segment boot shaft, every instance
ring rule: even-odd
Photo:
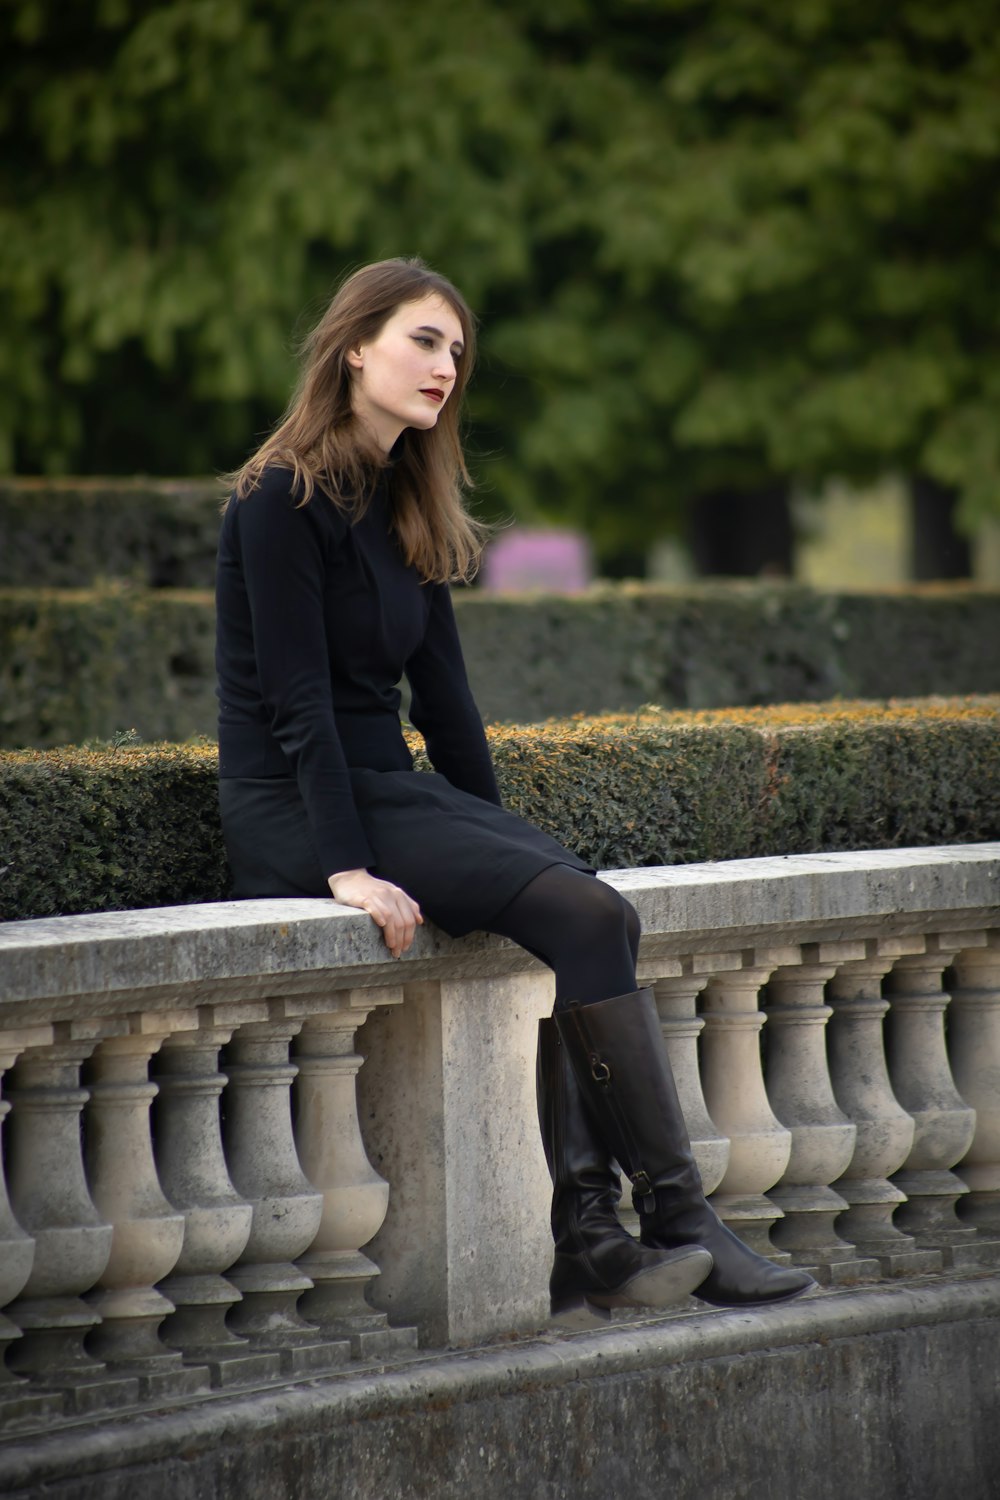
[[[700,1175],[695,1162],[651,990],[646,989],[585,1006],[571,1005],[554,1017],[576,1079],[607,1148],[631,1178],[636,1206],[652,1212],[657,1194],[670,1192],[678,1201],[703,1196]]]

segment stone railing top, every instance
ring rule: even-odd
[[[366,915],[326,900],[278,899],[219,903],[19,921],[0,925],[0,1027],[9,1028],[79,1017],[82,1010],[103,1015],[225,1001],[303,995],[441,976],[456,977],[508,973],[533,966],[536,960],[504,940],[481,933],[456,942],[430,926],[419,931],[411,951],[398,961],[388,958],[377,929]],[[910,849],[814,854],[604,872],[601,876],[635,903],[643,924],[643,958],[739,949],[763,944],[838,940],[932,931],[961,931],[995,923],[1000,896],[1000,843]]]

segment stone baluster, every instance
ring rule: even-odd
[[[791,1151],[791,1133],[775,1116],[765,1091],[760,1054],[760,1032],[765,1019],[758,1007],[759,992],[778,962],[746,963],[740,970],[712,976],[703,993],[702,1006],[705,1028],[701,1038],[702,1072],[705,1101],[711,1118],[730,1141],[729,1164],[712,1200],[718,1213],[752,1248],[776,1261],[788,1262],[790,1253],[776,1249],[769,1239],[769,1227],[782,1216],[782,1209],[764,1194],[778,1182],[787,1166]],[[789,947],[779,955],[785,963],[798,958],[798,947]]]
[[[80,1297],[100,1278],[110,1255],[113,1231],[94,1206],[85,1177],[79,1117],[89,1094],[79,1084],[81,1066],[100,1038],[124,1027],[124,1023],[97,1020],[56,1023],[51,1045],[26,1048],[11,1072],[9,1136],[9,1184],[11,1201],[17,1221],[36,1241],[32,1270],[19,1298],[5,1310],[23,1333],[7,1357],[14,1369],[38,1381],[67,1391],[68,1410],[77,1412],[129,1403],[139,1395],[137,1379],[111,1376],[103,1362],[84,1351],[84,1338],[99,1321],[99,1313]]]
[[[948,1043],[953,1074],[961,1097],[977,1111],[974,1140],[955,1170],[971,1191],[959,1201],[958,1210],[961,1221],[976,1228],[983,1242],[1000,1242],[1000,931],[990,931],[983,947],[965,946],[955,959],[949,1020]]]
[[[827,998],[833,1012],[828,1025],[828,1049],[834,1093],[839,1105],[856,1126],[857,1138],[850,1165],[837,1184],[837,1191],[849,1206],[837,1222],[837,1230],[867,1256],[876,1256],[885,1275],[926,1273],[941,1269],[941,1251],[917,1248],[916,1241],[893,1224],[891,1215],[906,1196],[888,1178],[902,1166],[912,1147],[915,1122],[894,1097],[888,1074],[883,1034],[883,1019],[890,1006],[881,993],[882,980],[898,957],[924,952],[922,936],[869,940],[867,957],[841,964],[827,987]]]
[[[706,1194],[712,1194],[722,1181],[729,1163],[730,1147],[728,1138],[719,1131],[706,1105],[698,1063],[698,1039],[706,1023],[697,1013],[697,1000],[711,975],[740,969],[740,955],[713,954],[685,958],[682,974],[657,977],[653,986],[656,1005],[687,1128]]]
[[[299,1069],[288,1062],[288,1045],[301,1029],[302,1020],[282,1018],[280,1002],[272,1002],[272,1021],[241,1025],[223,1053],[223,1065],[229,1080],[223,1095],[223,1135],[229,1175],[238,1193],[252,1205],[252,1221],[246,1248],[226,1274],[243,1296],[228,1313],[230,1326],[256,1347],[279,1352],[283,1374],[297,1374],[338,1364],[350,1357],[349,1341],[326,1341],[315,1325],[303,1319],[296,1310],[299,1297],[313,1286],[309,1278],[293,1263],[314,1241],[323,1213],[322,1195],[306,1180],[297,1155],[292,1130],[289,1089]]]
[[[375,1310],[365,1299],[365,1289],[380,1272],[361,1250],[383,1226],[388,1206],[389,1185],[369,1164],[358,1121],[356,1079],[364,1059],[354,1050],[355,1033],[374,1008],[402,1003],[402,987],[344,990],[322,998],[323,1012],[306,1018],[294,1049],[299,1075],[294,1086],[296,1097],[296,1139],[300,1162],[310,1182],[323,1194],[323,1214],[316,1237],[297,1264],[314,1285],[301,1296],[300,1312],[332,1337],[349,1338],[354,1356],[368,1359],[417,1345],[415,1328],[389,1328],[387,1314]]]
[[[918,1244],[942,1249],[946,1265],[977,1264],[975,1227],[961,1224],[955,1213],[956,1200],[970,1191],[966,1183],[951,1170],[970,1148],[975,1130],[975,1111],[959,1096],[950,1070],[945,1041],[944,1018],[950,997],[942,988],[942,975],[963,943],[964,935],[941,934],[929,937],[925,954],[901,957],[886,978],[884,990],[891,1003],[885,1027],[890,1074],[894,1093],[915,1122],[914,1142],[907,1159],[892,1179],[908,1198],[896,1211],[895,1222],[904,1232],[915,1234]]]
[[[830,1186],[848,1167],[855,1147],[856,1126],[841,1110],[834,1096],[826,1055],[826,1025],[832,1010],[824,1002],[824,988],[839,962],[865,956],[863,942],[833,942],[803,945],[801,963],[776,967],[767,985],[766,1080],[768,1097],[777,1117],[792,1133],[789,1162],[778,1185],[767,1195],[782,1208],[784,1218],[773,1228],[774,1243],[790,1251],[794,1262],[810,1266],[823,1283],[839,1283],[878,1278],[878,1262],[859,1261],[854,1248],[836,1234],[834,1220],[848,1205]]]
[[[0,1312],[0,1429],[9,1430],[20,1421],[41,1419],[62,1413],[62,1400],[57,1394],[32,1390],[23,1378],[15,1375],[6,1363],[4,1352],[12,1341],[21,1337],[21,1329]],[[0,1165],[0,1309],[17,1297],[28,1281],[34,1259],[35,1241],[17,1222],[10,1205],[5,1172]],[[52,1026],[47,1025],[0,1034],[0,1080],[13,1065],[18,1055],[28,1047],[49,1045],[52,1039]],[[6,1100],[0,1099],[0,1133],[11,1106]]]
[[[0,1167],[0,1308],[5,1307],[19,1295],[30,1277],[34,1256],[35,1242],[16,1220],[10,1205],[5,1173]],[[19,1056],[27,1047],[50,1044],[52,1039],[52,1027],[37,1027],[34,1034],[30,1032],[0,1034],[0,1082]],[[3,1357],[3,1352],[11,1340],[21,1337],[20,1329],[0,1314],[0,1382],[5,1384],[14,1379]],[[9,1102],[0,1098],[0,1132],[11,1107]]]
[[[149,1079],[149,1061],[167,1035],[196,1026],[196,1017],[190,1012],[138,1013],[127,1017],[127,1033],[103,1040],[94,1051],[84,1073],[91,1094],[84,1113],[86,1166],[94,1205],[113,1228],[111,1252],[104,1270],[86,1299],[102,1321],[88,1338],[88,1347],[111,1367],[137,1375],[143,1397],[189,1393],[203,1387],[205,1371],[184,1367],[181,1354],[161,1343],[158,1326],[175,1309],[155,1286],[175,1265],[183,1244],[184,1218],[166,1199],[156,1173],[150,1131],[150,1106],[158,1088]]]
[[[267,1018],[267,1002],[203,1007],[198,1030],[177,1032],[166,1039],[154,1062],[154,1080],[160,1090],[153,1106],[154,1137],[159,1180],[171,1204],[184,1215],[183,1247],[172,1271],[158,1287],[176,1309],[164,1320],[160,1335],[167,1345],[182,1351],[186,1360],[207,1366],[214,1387],[230,1386],[280,1375],[279,1355],[256,1349],[226,1326],[226,1312],[242,1298],[236,1286],[222,1274],[245,1250],[251,1230],[252,1207],[238,1195],[229,1178],[222,1143],[219,1099],[227,1079],[218,1069],[219,1049],[230,1041],[235,1025]]]

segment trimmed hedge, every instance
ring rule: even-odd
[[[797,585],[710,583],[681,589],[650,585],[601,585],[579,597],[497,597],[456,590],[456,602],[472,685],[486,721],[526,723],[579,712],[592,715],[633,710],[647,702],[678,709],[846,698],[914,697],[931,693],[1000,692],[1000,592],[967,585],[928,585],[894,593],[822,593]],[[93,590],[0,589],[0,745],[44,747],[104,737],[134,726],[144,741],[215,734],[212,600],[203,592],[109,586]]]
[[[828,850],[975,842],[1000,838],[1000,696],[903,702],[802,705],[688,714],[659,711],[491,730],[491,744],[506,805],[545,828],[599,867],[623,867]],[[12,918],[222,899],[226,891],[226,871],[216,809],[216,747],[201,743],[0,754],[0,918]]]
[[[133,478],[0,478],[0,585],[85,589],[99,581],[119,580],[150,587],[212,588],[223,488],[216,480],[156,479],[141,476]]]
[[[583,596],[512,599],[467,592],[456,599],[472,683],[488,720],[526,722],[554,716],[614,713],[653,703],[666,708],[706,708],[824,700],[835,696],[869,699],[1000,692],[1000,591],[969,585],[926,585],[881,592],[821,592],[799,584],[726,581],[672,587],[649,584],[598,585]]]
[[[95,591],[0,590],[0,745],[7,747],[51,746],[112,737],[121,730],[136,728],[144,741],[179,740],[216,732],[216,703],[214,691],[214,604],[208,595],[175,590],[149,591],[118,585]]]

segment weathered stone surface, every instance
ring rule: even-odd
[[[410,952],[397,962],[390,959],[370,918],[324,900],[275,899],[43,919],[0,925],[0,1024],[13,1027],[37,1014],[40,1001],[53,1021],[77,1015],[91,1001],[103,1015],[224,999],[316,991],[316,978],[329,971],[331,984],[386,985],[426,978],[497,974],[535,967],[535,961],[503,940],[478,933],[456,944],[434,928],[421,929]],[[979,845],[804,855],[609,872],[604,877],[636,904],[644,927],[644,958],[725,942],[740,945],[801,929],[812,938],[876,935],[890,923],[895,933],[922,930],[923,913],[953,914],[950,929],[990,925],[1000,901],[1000,843]]]
[[[367,1250],[383,1270],[368,1296],[396,1322],[417,1324],[425,1343],[466,1343],[500,1320],[510,1330],[538,1327],[548,1312],[546,1289],[552,1250],[548,1220],[551,1189],[535,1121],[534,1066],[538,1018],[552,1011],[552,976],[541,974],[408,987],[403,1006],[375,1013],[358,1034],[358,1045],[368,1058],[358,1077],[359,1113],[368,1156],[391,1186],[386,1222]]]
[[[632,1500],[749,1500],[764,1493],[772,1500],[940,1500],[942,1494],[992,1500],[1000,1462],[1000,1370],[994,1357],[1000,1314],[1000,1276],[828,1292],[782,1308],[652,1319],[594,1334],[542,1336],[508,1346],[429,1356],[394,1367],[208,1401],[51,1435],[43,1442],[16,1439],[0,1450],[0,1491],[11,1500],[199,1500],[204,1497],[382,1500],[535,1500],[601,1500],[616,1493]]]

